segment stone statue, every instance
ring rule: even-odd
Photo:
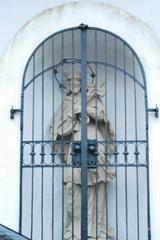
[[[107,194],[106,187],[108,183],[114,176],[114,171],[110,168],[106,168],[103,166],[98,167],[97,174],[95,168],[88,169],[88,240],[96,239],[96,224],[97,226],[98,240],[105,240],[107,235],[109,239],[113,237],[112,228],[109,226],[106,233],[106,198]],[[71,141],[81,141],[81,135],[81,83],[80,74],[76,73],[73,78],[67,73],[65,73],[66,83],[67,87],[62,105],[55,114],[54,131],[54,140],[60,140],[62,139]],[[67,240],[83,240],[81,237],[81,169],[77,168],[67,167],[64,171],[65,198],[66,212],[66,217],[64,239]],[[97,91],[94,84],[88,84],[87,89],[87,98],[88,102],[87,111],[88,117],[87,121],[88,139],[97,139],[97,141],[104,141],[107,135],[107,140],[114,141],[114,134],[111,128],[110,122],[105,119],[104,106],[102,99],[104,95],[104,82],[99,82],[97,85]],[[103,143],[98,143],[98,153],[97,160],[99,164],[104,164],[106,160],[104,153],[106,150]],[[72,164],[72,146],[68,144],[65,144],[64,149],[65,154],[64,157],[64,161],[68,164]],[[108,163],[114,149],[114,145],[110,143],[107,149],[108,153],[107,158]],[[57,154],[61,154],[62,148],[57,143],[56,150],[57,148]],[[96,194],[99,202],[96,205]],[[96,220],[96,214],[98,214],[98,219]],[[97,211],[95,210],[97,205]],[[73,233],[74,237],[72,235],[72,229]]]

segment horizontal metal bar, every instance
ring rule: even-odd
[[[100,65],[104,65],[105,66],[110,67],[117,70],[118,71],[123,73],[132,79],[135,80],[135,81],[144,91],[145,87],[137,80],[139,79],[137,79],[129,73],[123,69],[119,67],[112,64],[106,63],[107,62],[95,61],[87,61],[87,64],[95,64],[95,63]],[[76,63],[77,60],[77,63],[81,63],[81,60],[79,59],[73,59],[73,63],[72,61],[68,62],[66,61],[62,61],[59,63],[51,66],[42,71],[36,75],[24,86],[24,90],[37,78],[43,74],[53,69],[55,69],[59,67],[59,66],[63,64],[63,65],[67,64]]]
[[[79,63],[82,61],[78,59],[72,59],[75,61],[68,62],[64,60],[66,59],[62,59],[61,62],[60,62],[57,64],[51,66],[40,72],[36,75],[24,86],[24,91],[32,82],[33,81],[37,78],[43,74],[48,72],[49,71],[53,69],[54,70],[60,66],[62,65],[74,63]]]
[[[157,103],[155,108],[149,108],[148,107],[147,112],[154,112],[155,113],[155,117],[158,118],[159,116],[159,108],[157,107]]]
[[[10,110],[10,119],[14,119],[14,115],[17,113],[23,112],[22,111],[22,109],[15,109],[14,110],[13,105]]]
[[[22,165],[23,168],[43,168],[41,167],[46,168],[63,168],[61,167],[66,168],[74,168],[72,164],[68,165],[70,164],[54,164],[56,165],[50,164],[51,165],[47,164],[37,164],[33,165]],[[147,167],[147,163],[145,164],[137,164],[139,163],[131,164],[119,164],[110,163],[106,164],[97,164],[96,168],[98,169],[99,168],[104,167],[108,168],[109,167],[116,167],[114,166],[119,167]]]
[[[138,81],[139,80],[134,77],[136,76],[132,76],[130,73],[123,69],[119,67],[112,64],[99,61],[87,61],[88,64],[95,64],[104,65],[108,67],[110,67],[123,73],[132,79],[144,90],[146,88],[142,85],[144,84],[142,84]]]
[[[23,143],[22,144],[47,144],[47,143],[50,144],[62,144],[62,142],[68,144],[74,143],[74,141],[60,140],[53,141],[51,140],[42,140],[44,141],[38,140],[25,140],[21,142]],[[137,143],[147,143],[147,141],[145,140],[121,140],[117,141],[119,140],[115,141],[97,141],[97,143],[104,143],[108,144],[109,143],[122,144]],[[80,141],[79,142],[80,144]]]

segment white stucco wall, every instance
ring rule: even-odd
[[[54,6],[66,3],[72,1],[72,0],[33,0],[24,1],[20,0],[16,0],[12,1],[10,0],[1,1],[0,14],[0,31],[1,35],[0,40],[0,56],[3,54],[10,41],[11,41],[16,32],[28,21],[34,16],[39,13],[46,9],[51,8]],[[120,0],[96,0],[96,2],[104,2],[113,5],[129,12],[147,23],[160,35],[160,17],[159,19],[160,5],[159,0],[154,0],[154,2],[147,0],[126,0],[128,1]],[[75,2],[78,0],[74,0]],[[87,1],[83,0],[81,1]]]
[[[14,229],[18,229],[19,185],[19,142],[20,138],[19,123],[19,115],[17,114],[14,121],[9,119],[9,111],[12,104],[16,108],[20,108],[20,98],[23,72],[27,61],[30,55],[37,45],[49,35],[59,30],[73,26],[77,26],[82,22],[92,26],[103,28],[115,33],[124,39],[134,48],[141,60],[145,70],[147,80],[149,107],[154,107],[156,103],[160,107],[159,87],[160,65],[159,61],[160,51],[160,43],[158,38],[154,31],[146,24],[139,19],[120,9],[103,3],[99,3],[91,1],[81,1],[67,4],[47,10],[38,15],[28,22],[14,37],[0,62],[0,103],[1,109],[0,113],[1,119],[0,131],[1,133],[0,144],[1,148],[0,169],[0,187],[1,191],[0,202],[0,222]],[[160,240],[160,228],[159,224],[160,220],[160,189],[159,185],[160,179],[159,171],[160,165],[159,159],[160,151],[159,145],[160,137],[160,120],[155,118],[151,113],[149,117],[150,131],[150,174],[151,196],[151,207],[152,235],[154,240]]]

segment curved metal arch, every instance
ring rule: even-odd
[[[132,80],[133,80],[144,90],[145,88],[136,78],[126,71],[125,72],[122,68],[112,65],[114,64],[109,64],[101,62],[95,61],[98,64],[102,65],[107,66],[120,72],[125,74]],[[59,67],[57,66],[62,65],[62,63],[58,64],[57,64],[53,66],[47,68],[39,73],[35,76],[24,86],[24,90],[35,80],[40,76],[42,76],[42,74],[46,73],[53,69]],[[94,61],[89,61],[92,63]]]
[[[87,30],[93,30],[103,32],[110,35],[111,36],[115,38],[120,40],[123,43],[129,48],[136,59],[140,67],[141,72],[143,77],[144,85],[144,89],[146,89],[146,78],[144,69],[141,61],[136,52],[131,46],[128,42],[118,35],[112,32],[101,28],[95,27],[87,27]],[[28,66],[30,62],[30,61],[35,54],[38,49],[44,45],[44,43],[56,36],[62,33],[64,33],[66,32],[80,29],[80,26],[76,27],[73,27],[64,29],[56,32],[52,34],[42,41],[35,49],[30,56],[26,64],[24,71],[22,85],[22,93],[25,88],[25,77]]]

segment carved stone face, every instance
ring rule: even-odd
[[[64,76],[66,80],[66,86],[67,90],[66,95],[76,94],[79,92],[80,92],[81,84],[81,82],[80,73],[78,73],[76,72],[73,77],[71,74],[72,73],[64,73]]]

